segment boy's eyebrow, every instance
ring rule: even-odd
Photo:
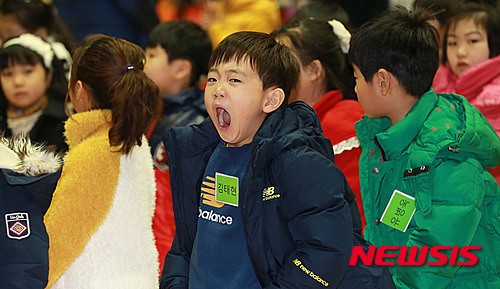
[[[242,71],[238,69],[229,69],[224,72],[229,73],[239,74],[245,76],[247,76],[245,75],[247,74]]]
[[[224,71],[227,74],[231,73],[235,74],[239,74],[243,76],[247,76],[245,75],[247,74],[242,71],[236,68],[232,68],[234,69],[228,69]],[[219,73],[219,70],[215,68],[211,68],[210,67],[209,72]]]

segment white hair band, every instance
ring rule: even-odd
[[[336,35],[339,40],[341,49],[344,54],[347,54],[349,50],[350,44],[351,35],[350,33],[341,22],[334,19],[331,20],[327,22],[332,26],[334,34]]]
[[[52,61],[54,57],[54,52],[51,45],[47,42],[43,40],[39,37],[35,35],[26,33],[19,36],[11,39],[7,41],[2,45],[2,49],[14,45],[19,45],[33,51],[34,52],[41,56],[44,62],[45,67],[49,70],[52,66]]]

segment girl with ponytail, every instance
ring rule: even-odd
[[[74,51],[68,95],[76,113],[69,118],[65,125],[65,134],[69,149],[54,197],[45,219],[50,240],[49,259],[49,279],[48,288],[132,288],[137,289],[158,287],[158,257],[152,229],[152,220],[155,203],[155,184],[152,160],[149,146],[144,134],[150,123],[158,114],[161,107],[158,88],[143,72],[145,57],[143,50],[138,46],[122,39],[101,35],[91,35]]]

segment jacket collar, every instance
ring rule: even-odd
[[[254,160],[255,171],[257,172],[268,165],[274,158],[268,156],[275,156],[285,149],[300,146],[307,146],[317,151],[333,160],[333,151],[331,143],[328,139],[324,138],[319,120],[313,109],[308,105],[300,100],[292,103],[286,108],[281,108],[269,115],[264,122],[254,138],[253,144],[258,150]]]
[[[478,95],[483,91],[484,86],[490,83],[495,79],[500,78],[500,55],[480,63],[464,72],[456,81],[456,93],[466,96],[469,101],[474,98]]]
[[[328,92],[317,102],[317,103],[313,105],[313,109],[315,110],[318,115],[320,119],[328,112],[339,102],[343,99],[342,91],[338,90],[333,90]]]
[[[254,160],[254,165],[263,168],[274,158],[269,156],[274,156],[287,147],[292,147],[305,144],[319,151],[333,160],[333,151],[331,142],[323,137],[320,123],[313,109],[302,101],[297,101],[284,108],[280,108],[267,116],[255,136],[252,143],[252,151],[256,154]],[[203,151],[209,147],[214,147],[221,140],[210,118],[208,118],[200,124],[187,127],[175,127],[170,129],[164,134],[163,139],[172,152],[172,156],[183,158],[187,158],[197,156]]]
[[[89,111],[78,113],[73,115],[66,121],[65,126],[65,135],[69,146],[73,147],[79,144],[80,142],[93,135],[104,130],[108,131],[111,126],[112,116],[111,110],[107,109],[97,109]]]
[[[419,99],[404,118],[393,126],[390,126],[390,122],[388,118],[372,119],[365,116],[361,121],[356,124],[356,128],[361,142],[366,142],[371,139],[376,139],[384,153],[386,159],[392,159],[402,154],[408,146],[412,143],[419,132],[428,116],[432,111],[439,99],[432,89],[420,97]]]
[[[32,143],[29,138],[19,137],[10,138],[8,139],[0,136],[0,168],[5,174],[10,184],[25,184],[35,182],[39,176],[42,176],[53,173],[59,170],[62,164],[62,155],[56,153],[53,148],[39,144]],[[6,173],[8,171],[12,171],[13,178],[7,177],[11,173]]]
[[[203,94],[201,90],[197,87],[191,87],[178,93],[173,95],[163,96],[163,101],[165,105],[165,107],[175,107],[193,103],[194,102],[200,99],[202,100],[202,96]]]

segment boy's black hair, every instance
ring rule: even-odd
[[[358,67],[367,82],[371,82],[376,72],[380,69],[385,69],[395,76],[402,88],[411,95],[418,97],[430,89],[439,64],[438,35],[436,29],[426,21],[431,18],[427,11],[411,11],[401,6],[395,6],[366,23],[360,29],[352,38],[348,58],[350,63]]]
[[[159,45],[167,52],[168,56],[169,62],[179,59],[184,59],[190,61],[192,65],[192,69],[190,82],[190,86],[197,85],[201,76],[206,74],[208,70],[208,63],[212,50],[212,44],[208,33],[195,23],[188,20],[176,20],[158,24],[148,35],[147,44],[146,48],[153,48]]]
[[[485,4],[471,2],[462,5],[455,15],[448,20],[446,27],[442,47],[443,47],[442,64],[447,64],[447,40],[450,29],[454,29],[457,23],[462,20],[472,19],[477,26],[484,28],[487,35],[488,45],[490,54],[489,59],[500,55],[500,17],[494,8]]]
[[[266,33],[247,31],[241,31],[232,34],[223,39],[215,49],[209,61],[209,67],[235,60],[237,63],[248,60],[250,65],[258,74],[262,82],[264,90],[272,87],[281,88],[285,94],[285,99],[282,105],[286,107],[291,90],[297,85],[300,73],[300,65],[298,60],[293,54],[290,48],[276,41],[273,37]]]

